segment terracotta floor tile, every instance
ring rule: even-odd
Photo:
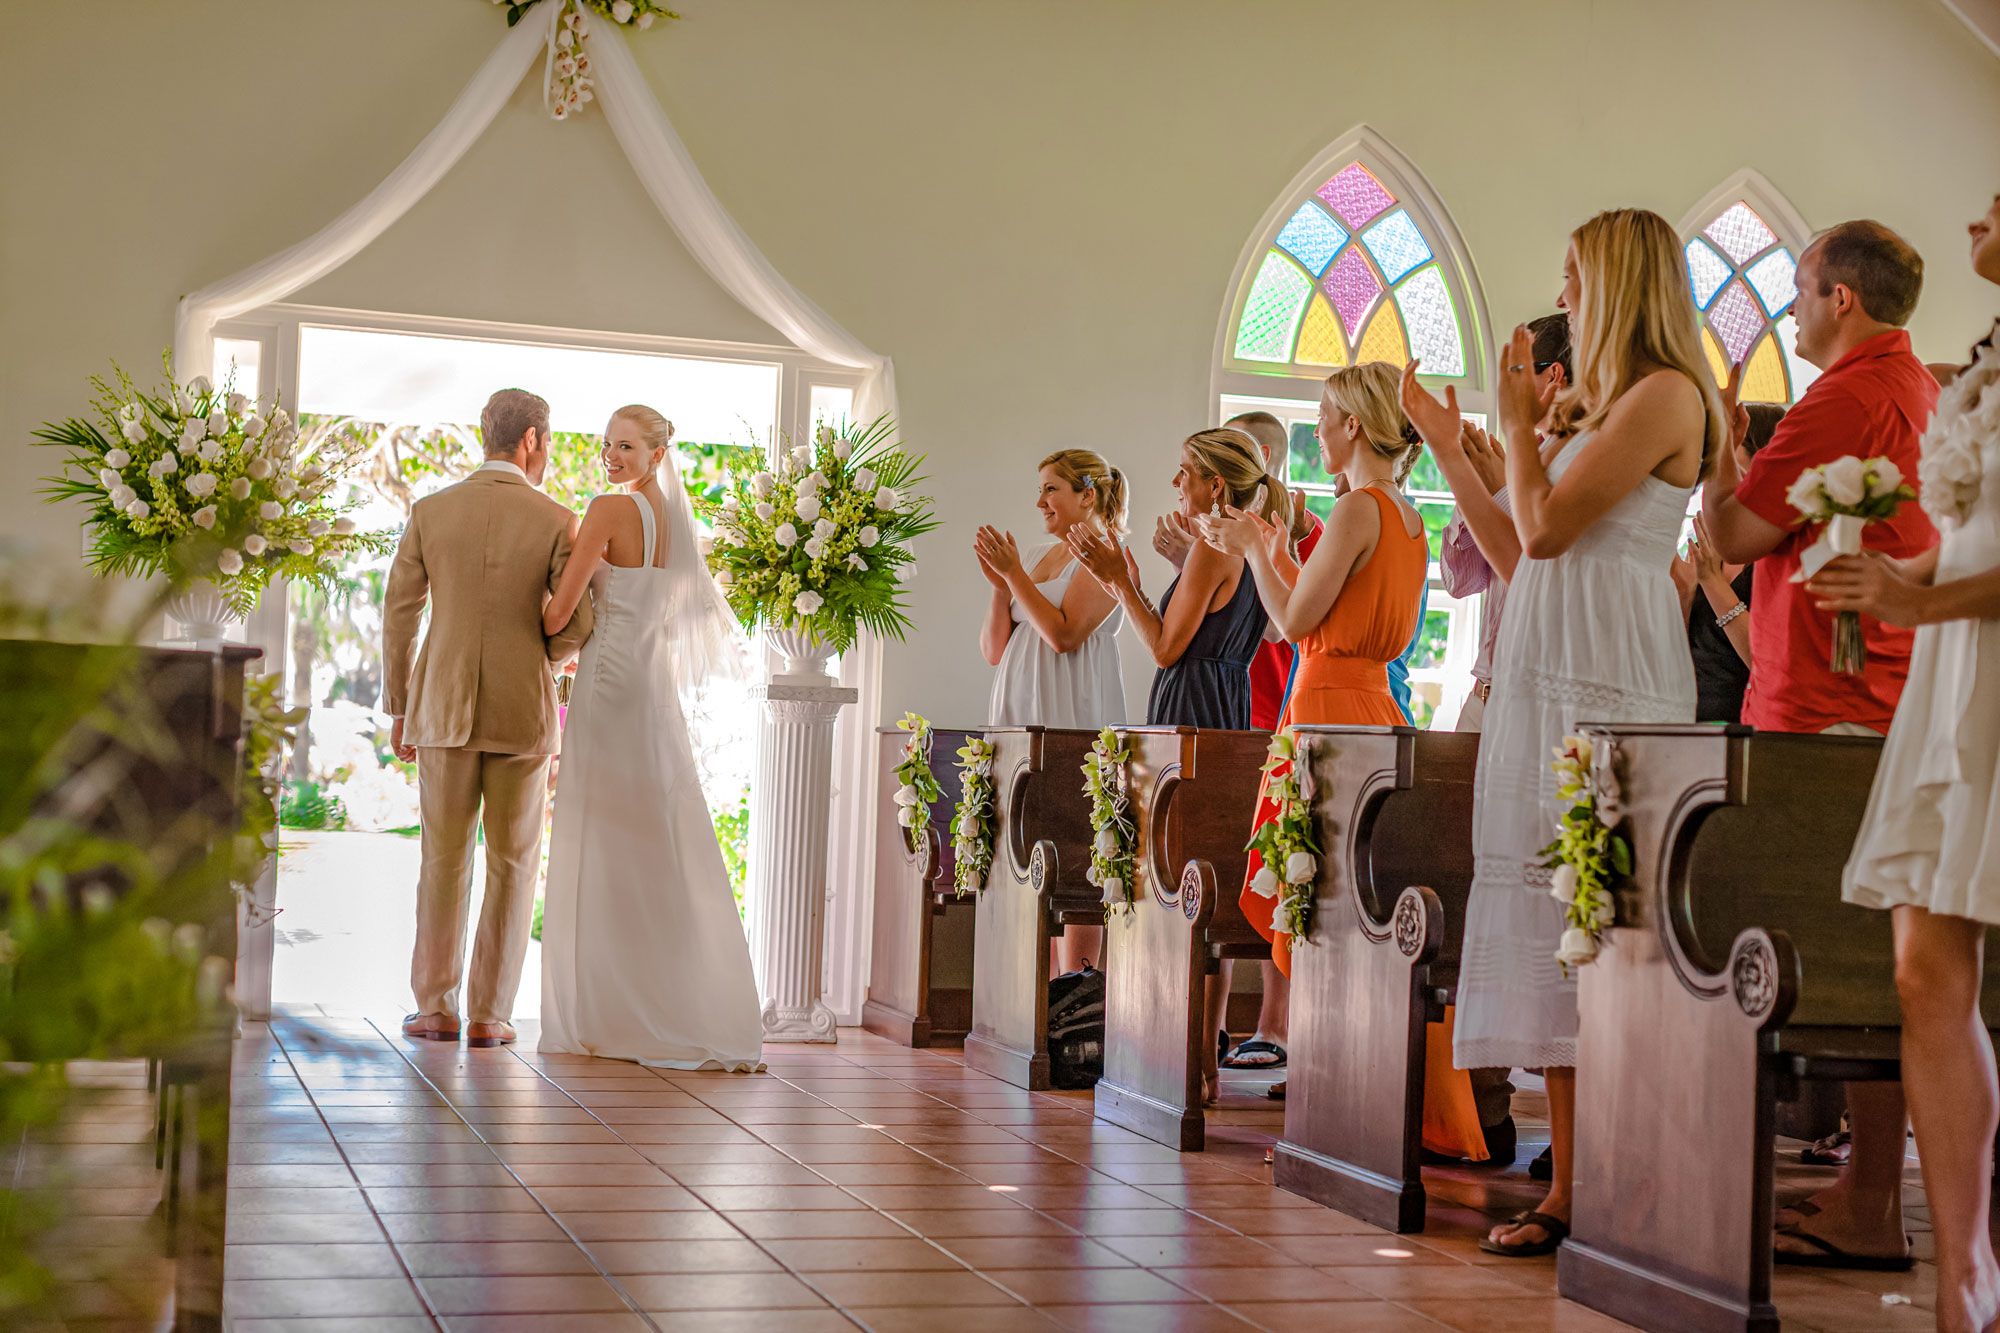
[[[1203,1207],[1199,1214],[1220,1225],[1245,1234],[1263,1236],[1325,1234],[1330,1235],[1350,1235],[1354,1234],[1393,1237],[1391,1233],[1373,1225],[1330,1209],[1314,1208],[1308,1210]]]
[[[1445,1264],[1462,1261],[1463,1256],[1442,1251],[1423,1243],[1428,1237],[1377,1235],[1298,1235],[1264,1237],[1266,1243],[1300,1262],[1323,1268],[1352,1266],[1396,1268]],[[1499,1265],[1528,1262],[1486,1255]],[[1472,1253],[1479,1253],[1469,1237],[1465,1248]]]
[[[645,1311],[776,1310],[813,1309],[827,1304],[812,1288],[787,1273],[702,1273],[698,1274],[644,1274],[621,1277],[620,1282]],[[791,1327],[788,1317],[783,1327]]]
[[[1138,1187],[1113,1183],[1092,1185],[1061,1185],[1027,1184],[1012,1186],[1000,1184],[987,1187],[1008,1192],[1010,1198],[1026,1206],[1047,1209],[1102,1210],[1137,1210],[1175,1206]]]
[[[357,1164],[352,1172],[363,1186],[371,1188],[414,1187],[458,1187],[463,1186],[514,1187],[519,1183],[507,1166],[490,1158],[485,1163],[410,1163],[398,1164],[376,1163]]]
[[[231,1325],[235,1333],[436,1333],[438,1326],[429,1316],[357,1316],[353,1317],[257,1318],[250,1319],[234,1318]]]
[[[1038,1333],[1050,1333],[1059,1326],[1040,1312],[1026,1305],[938,1307],[867,1307],[854,1309],[849,1312],[873,1333]]]
[[[862,1210],[783,1211],[733,1211],[722,1215],[726,1221],[754,1240],[837,1238],[908,1237],[909,1231],[880,1212]]]
[[[813,1274],[813,1284],[832,1302],[845,1310],[861,1307],[938,1307],[1019,1304],[1019,1300],[971,1271],[937,1271],[903,1272],[864,1271]]]
[[[556,1212],[603,1212],[626,1211],[660,1212],[701,1209],[702,1205],[691,1193],[672,1184],[619,1186],[618,1185],[535,1186],[534,1195],[544,1207]]]
[[[1485,1268],[1466,1265],[1456,1266],[1425,1266],[1400,1267],[1351,1267],[1325,1271],[1338,1273],[1343,1280],[1385,1299],[1408,1303],[1432,1299],[1499,1302],[1524,1297],[1521,1287]]]
[[[764,1310],[743,1311],[652,1311],[648,1316],[661,1333],[773,1333],[774,1318]],[[782,1316],[782,1333],[855,1333],[856,1325],[846,1316],[830,1308],[787,1309]]]
[[[776,1272],[780,1265],[756,1244],[748,1240],[717,1240],[622,1241],[596,1240],[589,1242],[590,1254],[613,1275],[659,1273],[726,1272]]]
[[[1133,1261],[1118,1253],[1109,1242],[1100,1242],[1076,1236],[1036,1235],[1019,1236],[939,1238],[939,1244],[970,1267],[978,1270],[1053,1267],[1075,1269],[1132,1267]]]
[[[464,1212],[537,1212],[542,1210],[532,1193],[517,1185],[510,1184],[503,1186],[394,1186],[374,1187],[367,1189],[367,1199],[379,1214],[440,1214]]]
[[[1307,1301],[1291,1303],[1254,1302],[1228,1304],[1228,1311],[1276,1333],[1325,1333],[1332,1328],[1344,1333],[1439,1333],[1440,1324],[1413,1310],[1386,1302],[1346,1302],[1330,1309],[1325,1303]]]
[[[865,1163],[820,1163],[814,1168],[822,1178],[839,1184],[857,1186],[965,1186],[974,1182],[970,1176],[940,1163]]]
[[[1225,1234],[1198,1234],[1142,1237],[1102,1237],[1102,1243],[1115,1252],[1146,1267],[1227,1267],[1260,1268],[1301,1266],[1301,1261],[1254,1238]]]
[[[501,1161],[512,1165],[529,1164],[643,1164],[648,1160],[638,1150],[626,1144],[613,1142],[596,1144],[552,1144],[506,1143],[492,1145],[490,1152]]]
[[[691,1191],[710,1207],[725,1211],[797,1210],[803,1211],[864,1209],[868,1205],[854,1195],[830,1184],[793,1186],[745,1186],[699,1185]]]
[[[380,1243],[384,1238],[384,1229],[372,1214],[365,1213],[254,1215],[233,1213],[226,1219],[225,1234],[227,1244],[317,1244]]]
[[[1008,1205],[998,1207],[938,1210],[916,1209],[896,1209],[890,1215],[924,1235],[938,1238],[1061,1237],[1075,1234],[1052,1217],[1026,1209]]]
[[[557,1241],[566,1239],[561,1230],[546,1213],[536,1212],[410,1213],[383,1215],[380,1226],[397,1242]]]
[[[540,1163],[518,1162],[508,1164],[514,1176],[523,1184],[542,1192],[548,1187],[583,1187],[674,1188],[674,1181],[662,1170],[642,1159],[628,1162],[606,1163]]]
[[[342,1143],[338,1151],[354,1165],[492,1164],[506,1160],[486,1145],[475,1141],[447,1143]],[[232,1159],[236,1159],[236,1144],[231,1144]]]
[[[543,1274],[528,1276],[483,1276],[427,1277],[418,1280],[423,1294],[439,1315],[506,1313],[557,1315],[567,1312],[624,1311],[629,1309],[616,1289],[600,1276]]]
[[[403,1271],[394,1249],[385,1241],[372,1244],[292,1244],[230,1245],[225,1248],[224,1269],[225,1280],[233,1281],[304,1278],[403,1277]]]
[[[1207,1217],[1168,1208],[1137,1210],[1096,1210],[1048,1209],[1048,1214],[1085,1235],[1095,1237],[1197,1235],[1226,1235],[1227,1229]]]
[[[588,1254],[566,1239],[558,1241],[504,1241],[404,1243],[397,1247],[410,1272],[418,1277],[525,1276],[548,1274],[588,1274],[595,1271]]]
[[[627,1211],[599,1212],[566,1212],[561,1215],[562,1224],[583,1241],[722,1240],[739,1238],[739,1234],[719,1214],[694,1209],[660,1212]]]
[[[659,1144],[755,1145],[763,1141],[745,1129],[731,1124],[705,1125],[623,1125],[615,1134],[616,1140],[632,1146]],[[602,1133],[613,1137],[613,1131],[606,1129]]]
[[[1218,1303],[1242,1301],[1342,1301],[1380,1298],[1381,1293],[1374,1293],[1331,1272],[1302,1267],[1261,1268],[1216,1266],[1162,1267],[1155,1271],[1175,1284]]]
[[[619,1312],[568,1313],[556,1321],[546,1314],[499,1314],[453,1315],[444,1320],[445,1333],[558,1333],[641,1333],[646,1333],[648,1326],[644,1318],[627,1310]]]
[[[1083,1304],[1183,1303],[1193,1299],[1187,1291],[1158,1275],[1135,1268],[1038,1268],[989,1272],[984,1275],[1024,1301],[1037,1306]]]
[[[1209,1303],[1171,1305],[1153,1304],[1046,1306],[1040,1310],[1063,1328],[1091,1333],[1246,1333],[1254,1326],[1221,1308]]]
[[[665,1174],[683,1186],[694,1188],[713,1186],[768,1186],[823,1185],[829,1183],[828,1178],[805,1166],[785,1160],[760,1162],[672,1163],[664,1166]]]
[[[356,1185],[356,1174],[337,1159],[331,1164],[245,1164],[232,1160],[228,1173],[228,1185],[232,1191],[247,1188],[282,1187],[334,1188],[351,1189]]]
[[[232,1136],[230,1147],[230,1166],[294,1164],[339,1164],[343,1158],[329,1136],[315,1143],[255,1143],[238,1141]]]
[[[811,1274],[859,1270],[880,1271],[954,1270],[964,1267],[956,1259],[922,1239],[911,1237],[879,1237],[858,1239],[834,1238],[765,1239],[760,1244],[789,1271]]]
[[[361,1190],[352,1186],[345,1188],[232,1188],[228,1192],[229,1214],[233,1217],[288,1214],[316,1216],[344,1213],[367,1213],[368,1205]]]
[[[235,1318],[326,1316],[347,1318],[382,1315],[421,1315],[425,1311],[412,1284],[406,1278],[296,1278],[224,1282],[224,1305]]]
[[[1584,1307],[1550,1298],[1500,1299],[1454,1298],[1409,1301],[1408,1307],[1446,1327],[1466,1333],[1616,1333],[1629,1327]],[[1873,1330],[1901,1328],[1930,1330],[1935,1322],[1927,1312],[1904,1311],[1912,1317],[1910,1323],[1898,1325],[1889,1311],[1875,1311],[1868,1322],[1853,1326]],[[1794,1328],[1793,1320],[1785,1319],[1786,1329]]]

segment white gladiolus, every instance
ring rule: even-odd
[[[1577,869],[1567,863],[1561,863],[1553,870],[1550,891],[1551,898],[1566,905],[1574,902],[1579,880]]]
[[[268,544],[266,539],[258,534],[250,534],[244,538],[243,548],[246,553],[252,556],[258,556],[264,553]]]
[[[879,530],[873,525],[863,527],[857,535],[857,543],[864,548],[873,548],[879,541],[880,537]]]
[[[1099,883],[1099,873],[1094,864],[1086,868],[1084,877],[1089,884],[1096,885]]]
[[[1601,929],[1612,925],[1615,919],[1615,902],[1607,895],[1596,904],[1590,914],[1591,923]]]
[[[343,517],[335,520],[332,526],[333,533],[338,536],[346,536],[353,535],[357,530],[357,523],[353,518]]]
[[[144,425],[137,421],[127,421],[122,430],[123,437],[129,442],[135,444],[143,443],[148,438],[148,433]]]
[[[918,570],[917,561],[911,560],[898,566],[895,572],[896,581],[900,584],[907,584],[915,581]]]
[[[217,508],[210,504],[199,509],[191,516],[192,523],[205,530],[212,529],[217,519]]]
[[[812,460],[812,450],[810,446],[800,445],[792,448],[790,452],[790,458],[793,464],[801,468],[809,466]]]
[[[249,406],[249,399],[241,393],[232,393],[227,400],[228,409],[230,413],[240,415],[246,412]]]
[[[265,458],[256,458],[246,468],[247,475],[254,480],[262,481],[270,478],[274,469],[270,460]]]
[[[826,486],[828,480],[823,473],[816,469],[800,481],[799,490],[801,494],[810,493],[815,494]]]
[[[1116,905],[1125,902],[1125,882],[1121,876],[1105,876],[1101,882],[1103,904]]]
[[[1288,922],[1281,913],[1274,915],[1271,925],[1271,929],[1274,939],[1279,936],[1289,937],[1292,933]]]
[[[290,549],[296,554],[303,556],[311,556],[314,552],[314,546],[311,541],[304,539],[295,539],[290,544]]]
[[[810,559],[817,560],[824,558],[826,548],[825,541],[816,536],[805,540],[804,549]]]
[[[898,808],[897,815],[897,823],[904,828],[914,827],[915,815],[912,808],[906,806]]]
[[[118,472],[108,467],[99,470],[97,478],[101,486],[108,492],[118,489],[123,485],[122,478]]]
[[[614,0],[611,10],[611,14],[615,22],[623,24],[632,20],[635,12],[634,7],[630,0]]]
[[[894,511],[902,501],[900,495],[893,488],[883,487],[876,491],[874,501],[877,508],[886,511]]]
[[[702,536],[697,539],[697,548],[700,555],[705,559],[712,555],[716,547],[715,537],[710,536]]]
[[[214,493],[219,484],[219,479],[215,474],[203,471],[192,476],[186,481],[186,488],[189,494],[197,498],[204,498]]]
[[[847,558],[847,565],[849,569],[858,572],[866,572],[870,567],[867,561],[858,554],[852,552]]]
[[[793,603],[795,611],[800,615],[809,616],[817,613],[825,602],[819,593],[809,591],[799,593]]]
[[[232,498],[239,501],[248,498],[251,490],[251,484],[248,478],[238,477],[230,483],[229,493]]]
[[[124,507],[127,516],[136,520],[142,520],[148,518],[151,513],[150,505],[146,501],[136,498]]]
[[[637,20],[637,27],[643,30],[648,29],[654,24],[655,18],[655,14],[651,12],[647,12],[640,15]]]
[[[259,505],[259,516],[266,521],[274,521],[282,517],[284,511],[283,506],[274,501],[266,501]]]
[[[173,454],[164,454],[148,466],[148,475],[158,478],[178,472],[178,460]]]
[[[218,569],[226,576],[233,577],[239,575],[245,566],[242,554],[234,549],[226,549],[218,556]]]
[[[307,532],[309,536],[317,538],[327,535],[331,530],[331,524],[325,520],[315,519],[308,523]]]
[[[128,452],[120,448],[114,448],[106,452],[104,457],[106,465],[114,469],[122,469],[130,465],[132,459]]]
[[[813,525],[813,535],[823,541],[831,539],[838,531],[837,525],[830,520],[822,517]]]
[[[799,536],[794,524],[787,522],[780,525],[773,534],[775,542],[782,548],[789,549],[798,543]]]
[[[199,424],[192,424],[185,430],[179,441],[179,448],[184,453],[192,453],[197,451],[204,441],[208,438],[204,427]]]
[[[243,432],[246,439],[253,439],[260,436],[265,432],[266,422],[261,416],[252,415],[243,422]]]
[[[122,511],[138,497],[135,490],[121,484],[111,491],[108,498],[114,508]]]
[[[1250,883],[1251,890],[1260,896],[1275,899],[1279,890],[1279,882],[1274,872],[1267,866],[1262,866]]]
[[[722,508],[731,513],[740,511],[740,499],[733,492],[724,496],[722,503]]]
[[[767,471],[759,471],[752,476],[751,483],[752,494],[761,499],[768,496],[771,492],[775,484],[775,477]]]
[[[844,439],[836,439],[831,446],[832,451],[837,460],[845,461],[851,456],[852,445]]]
[[[1556,955],[1557,960],[1564,965],[1578,965],[1592,961],[1598,955],[1599,947],[1595,939],[1585,929],[1572,927],[1563,932]]]
[[[775,508],[769,502],[760,502],[755,506],[754,513],[759,520],[768,521],[775,515]]]
[[[186,389],[189,396],[196,399],[207,397],[213,390],[212,382],[205,376],[197,375],[187,383]]]
[[[819,519],[822,511],[822,504],[816,496],[809,493],[802,496],[797,502],[797,511],[800,518],[805,521],[810,522]]]
[[[202,462],[211,464],[218,460],[222,452],[222,442],[212,439],[206,439],[196,451],[196,455]]]
[[[135,402],[126,402],[119,407],[117,415],[121,423],[135,421],[139,419],[141,412],[139,405]]]
[[[717,585],[725,589],[733,585],[733,573],[726,568],[715,572],[714,579]]]
[[[226,414],[220,411],[215,411],[208,416],[205,423],[208,433],[213,436],[220,436],[228,432],[229,420]]]
[[[1308,852],[1301,850],[1290,853],[1285,864],[1284,877],[1287,882],[1294,885],[1309,883],[1317,873],[1317,860]]]
[[[1828,497],[1835,505],[1848,506],[1859,505],[1867,494],[1865,473],[1860,459],[1850,455],[1826,464],[1823,470],[1825,489]]]
[[[1108,858],[1116,854],[1118,850],[1118,839],[1114,830],[1108,827],[1097,832],[1095,843],[1095,849],[1099,854]]]
[[[918,794],[913,784],[903,783],[894,794],[894,800],[897,805],[910,806],[916,804],[918,800]]]
[[[862,467],[855,472],[853,480],[857,491],[866,492],[874,490],[876,485],[877,475],[873,470],[867,467]]]

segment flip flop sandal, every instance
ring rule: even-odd
[[[1540,1226],[1545,1234],[1543,1239],[1510,1246],[1496,1241],[1489,1235],[1480,1239],[1479,1248],[1484,1252],[1510,1258],[1527,1258],[1544,1256],[1555,1252],[1570,1235],[1570,1226],[1561,1219],[1533,1210],[1514,1215],[1506,1224],[1517,1227]]]
[[[1283,1047],[1268,1041],[1253,1039],[1239,1044],[1223,1056],[1221,1062],[1224,1067],[1242,1070],[1272,1070],[1284,1068],[1287,1061],[1287,1054]]]
[[[1816,1141],[1799,1152],[1800,1162],[1810,1165],[1843,1166],[1847,1164],[1851,1156],[1852,1135],[1848,1130],[1842,1130]]]
[[[1282,1080],[1271,1084],[1266,1090],[1265,1094],[1268,1099],[1283,1102],[1286,1098],[1286,1082]]]
[[[1814,1248],[1815,1253],[1801,1253],[1774,1248],[1774,1262],[1799,1267],[1886,1272],[1909,1272],[1915,1267],[1913,1252],[1897,1256],[1864,1255],[1847,1252],[1820,1237],[1796,1228],[1788,1228],[1777,1234],[1801,1241]]]

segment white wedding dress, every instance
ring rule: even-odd
[[[1697,695],[1686,631],[1669,571],[1691,491],[1650,476],[1599,518],[1564,553],[1549,559],[1522,558],[1509,585],[1477,757],[1474,815],[1475,872],[1467,912],[1454,1036],[1454,1062],[1460,1069],[1569,1067],[1575,1065],[1578,1018],[1575,975],[1565,976],[1554,957],[1565,925],[1564,908],[1549,895],[1550,872],[1540,864],[1561,812],[1551,767],[1555,747],[1582,722],[1693,722]],[[1587,446],[1587,431],[1572,438],[1548,465],[1551,481],[1558,480]]]
[[[636,493],[650,563],[643,567],[600,566],[590,582],[597,625],[579,660],[563,738],[545,894],[540,1050],[631,1060],[663,1068],[753,1070],[760,1066],[762,1022],[747,943],[702,791],[677,684],[689,664],[673,660],[686,623],[708,608],[691,604],[713,591],[693,552],[671,550],[682,539],[692,548],[692,525],[676,510],[669,515],[668,557],[683,556],[676,569],[663,560],[654,506]],[[668,504],[686,508],[675,477],[667,476]]]

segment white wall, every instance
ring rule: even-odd
[[[974,647],[982,590],[965,551],[973,524],[990,519],[1030,533],[1031,463],[1057,442],[1093,444],[1137,476],[1139,528],[1166,505],[1174,444],[1208,417],[1208,363],[1233,261],[1275,192],[1327,142],[1365,119],[1422,168],[1460,223],[1496,320],[1508,324],[1548,308],[1567,230],[1598,207],[1639,203],[1673,218],[1737,166],[1757,166],[1817,225],[1868,214],[1899,228],[1928,256],[1932,278],[1913,330],[1927,359],[1955,356],[2000,304],[1965,272],[1962,228],[2000,184],[2000,62],[1934,0],[1678,0],[1667,6],[1584,0],[1443,0],[1400,6],[1280,0],[1226,6],[1197,0],[683,0],[687,21],[635,37],[633,48],[719,196],[783,272],[869,344],[896,357],[907,438],[929,451],[943,527],[914,591],[919,638],[888,656],[886,707],[964,721],[982,716],[987,676]],[[49,460],[23,443],[36,422],[74,411],[110,358],[145,372],[170,338],[174,300],[307,234],[373,186],[429,128],[502,32],[498,10],[473,0],[124,0],[84,5],[3,0],[9,37],[0,54],[13,122],[0,144],[0,523],[76,551],[73,513],[45,508],[32,491]],[[526,91],[441,190],[354,264],[302,295],[308,301],[528,322],[745,339],[769,337],[699,274],[629,179],[600,117],[553,125]],[[1127,652],[1135,707],[1149,673]]]

